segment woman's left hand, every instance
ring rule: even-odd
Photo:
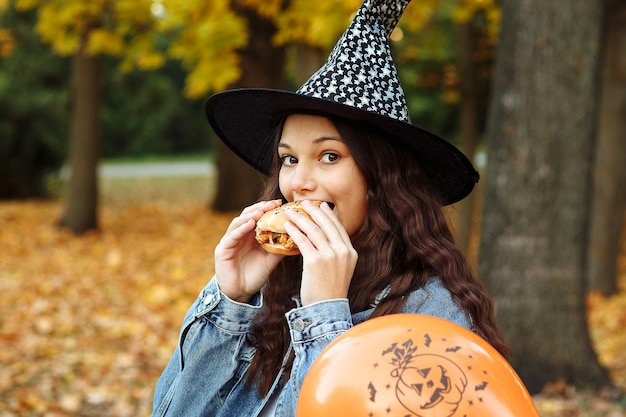
[[[327,299],[346,298],[358,257],[356,252],[346,231],[329,205],[325,203],[318,207],[308,201],[304,201],[303,207],[311,217],[312,221],[296,211],[288,210],[287,215],[289,221],[286,225],[287,231],[300,250],[303,258],[303,270],[300,296],[303,306]]]

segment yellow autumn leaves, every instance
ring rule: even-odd
[[[226,228],[232,215],[213,215],[200,204],[181,203],[176,205],[154,203],[123,206],[105,206],[102,211],[103,232],[78,237],[57,228],[55,224],[62,211],[59,202],[2,202],[0,208],[0,370],[0,414],[4,416],[44,416],[53,417],[86,416],[149,416],[155,383],[174,349],[179,328],[185,311],[211,276],[213,247]]]
[[[37,8],[38,20],[35,29],[45,43],[50,44],[54,52],[60,55],[74,55],[82,48],[90,55],[102,54],[122,57],[121,68],[125,72],[137,68],[143,70],[153,70],[163,65],[168,57],[180,60],[188,71],[186,95],[190,97],[199,97],[211,90],[222,90],[239,77],[237,50],[247,43],[246,23],[230,10],[228,0],[201,1],[197,0],[180,2],[172,0],[158,2],[160,13],[155,15],[155,0],[69,0],[65,1],[15,0],[15,8],[22,11]]]
[[[38,17],[36,30],[43,40],[59,55],[74,55],[82,48],[89,54],[101,54],[121,57],[121,70],[128,71],[133,69],[152,70],[161,67],[169,57],[181,61],[188,74],[184,93],[191,98],[201,97],[212,91],[221,91],[239,79],[241,72],[239,66],[239,51],[247,44],[249,37],[247,22],[233,10],[233,2],[239,7],[245,7],[274,22],[277,28],[274,41],[278,46],[293,42],[329,49],[345,28],[362,0],[330,0],[324,1],[292,0],[286,3],[280,0],[184,0],[0,0],[0,12],[13,4],[18,11],[36,9]],[[452,13],[459,22],[470,17],[482,10],[495,25],[499,25],[499,12],[494,0],[454,0]],[[400,24],[412,31],[418,30],[428,23],[441,0],[410,2]],[[9,32],[0,28],[0,56],[7,56],[17,45]]]

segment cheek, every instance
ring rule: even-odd
[[[284,175],[281,170],[279,174],[278,182],[279,184],[279,188],[282,195],[289,201],[291,201],[291,189],[289,180],[286,175]]]
[[[363,222],[364,218],[364,209],[361,205],[353,204],[348,205],[344,205],[344,209],[340,214],[339,219],[342,224],[346,230],[347,234],[351,236],[357,231]]]
[[[364,221],[367,204],[367,191],[364,180],[360,177],[355,179],[350,183],[350,187],[343,196],[346,200],[344,206],[347,210],[341,214],[344,219],[340,219],[349,235],[355,233]]]

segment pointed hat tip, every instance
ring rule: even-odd
[[[367,19],[377,22],[383,26],[387,37],[389,37],[400,19],[406,7],[411,0],[365,0],[357,14],[362,12]]]

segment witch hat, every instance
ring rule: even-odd
[[[246,162],[264,174],[269,173],[274,150],[272,134],[281,118],[290,113],[308,113],[338,117],[373,126],[383,132],[388,140],[404,143],[413,153],[417,162],[425,172],[435,189],[441,194],[444,204],[451,204],[462,199],[470,193],[479,177],[471,163],[461,151],[445,140],[411,123],[405,97],[390,50],[389,37],[410,0],[365,0],[348,28],[336,44],[325,64],[316,72],[295,92],[279,90],[249,88],[224,91],[211,96],[205,106],[206,115],[213,129],[223,142]]]

